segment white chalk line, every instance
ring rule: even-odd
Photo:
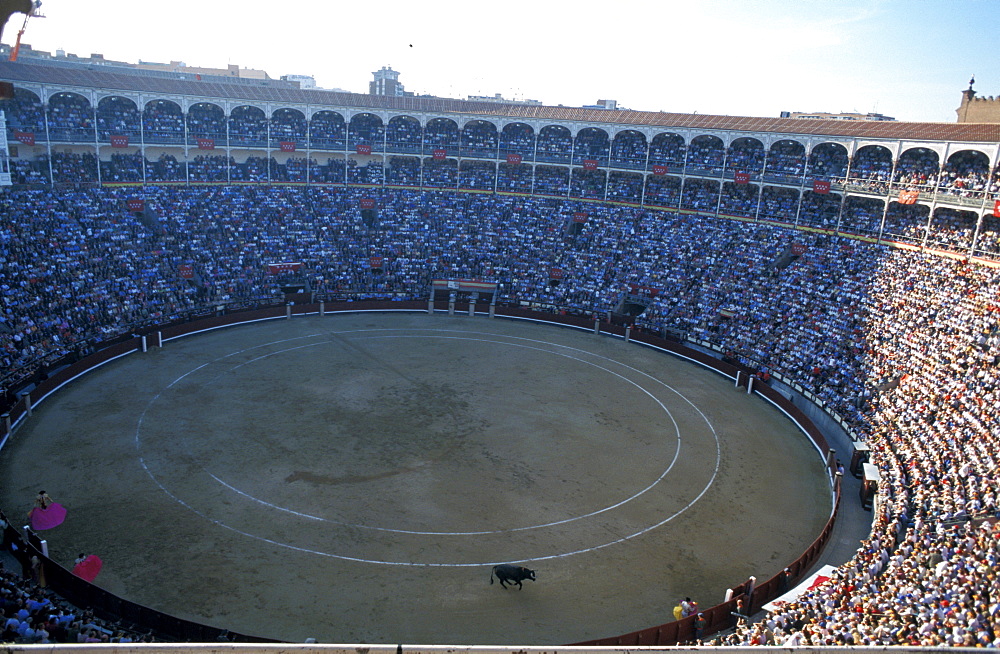
[[[633,539],[666,524],[689,509],[706,494],[717,478],[721,461],[721,447],[717,431],[698,406],[673,387],[643,371],[613,359],[578,348],[536,339],[503,335],[504,338],[542,344],[575,352],[613,363],[648,378],[678,396],[700,415],[711,431],[716,444],[716,459],[714,469],[706,486],[686,505],[663,520],[627,535],[602,544],[576,550],[516,560],[469,563],[437,563],[372,559],[353,557],[292,545],[240,530],[202,513],[172,493],[159,481],[146,464],[144,457],[139,456],[140,465],[160,489],[172,499],[197,515],[220,527],[259,541],[293,550],[342,560],[385,565],[428,567],[467,567],[492,565],[505,562],[518,563],[555,559],[595,551]],[[606,371],[632,384],[654,399],[670,417],[677,432],[678,446],[670,466],[655,482],[639,493],[614,505],[585,516],[580,516],[544,525],[508,529],[503,532],[538,528],[573,521],[615,508],[646,492],[660,481],[675,464],[679,454],[680,440],[679,428],[669,410],[656,398],[636,383],[612,371],[575,357],[567,357]],[[174,380],[167,388],[208,365],[246,352],[290,341],[319,337],[325,334],[312,334],[305,336],[277,340],[232,352],[195,368]],[[313,520],[326,520],[269,504],[242,492],[205,471],[224,486],[254,501]],[[421,331],[499,336],[486,332],[471,332],[463,330],[415,329],[405,335],[376,337],[418,338],[412,331]],[[350,525],[383,531],[432,535],[481,535],[474,532],[415,532],[357,525]],[[146,413],[161,395],[157,393],[146,406],[137,422],[135,441],[137,449],[141,447],[140,432]],[[393,329],[360,329],[327,332],[338,335],[362,332],[369,338],[373,332],[396,332],[405,330]],[[437,337],[515,345],[509,342],[475,339],[464,337]],[[281,352],[273,352],[236,365],[234,369],[251,362],[260,360]],[[283,350],[290,351],[312,346],[305,345]],[[528,347],[545,352],[558,354],[542,348]]]

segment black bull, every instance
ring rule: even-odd
[[[522,580],[536,580],[535,571],[522,566],[518,566],[509,564],[501,564],[493,566],[490,577],[490,584],[492,584],[494,579],[494,574],[499,581],[501,586],[506,589],[507,587],[506,583],[516,584],[519,589],[522,589]]]

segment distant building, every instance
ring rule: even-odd
[[[618,108],[616,100],[610,99],[599,99],[595,104],[591,105],[584,105],[583,108],[590,109],[613,110],[617,110]]]
[[[876,113],[866,113],[866,114],[850,112],[831,113],[825,112],[797,112],[781,111],[780,118],[810,119],[827,120],[862,121],[895,121],[895,118]]]
[[[296,82],[299,84],[299,88],[304,89],[313,89],[318,88],[315,78],[313,76],[307,75],[289,74],[291,75],[283,75],[280,79],[284,81]]]
[[[413,95],[406,93],[404,87],[399,81],[399,72],[395,71],[388,66],[384,66],[379,70],[373,72],[374,79],[369,85],[369,94],[380,96],[398,96]]]
[[[245,80],[274,81],[264,70],[243,68],[233,63],[224,68],[192,67],[181,61],[172,61],[168,63],[146,62],[141,61],[136,64],[106,59],[103,54],[93,53],[87,57],[77,55],[58,49],[55,54],[45,51],[33,49],[29,44],[21,44],[17,58],[18,63],[84,66],[94,66],[122,68],[172,74],[184,78],[206,76]],[[0,57],[7,59],[11,50],[10,46],[0,45]]]
[[[143,70],[160,71],[191,75],[214,76],[259,80],[271,80],[270,76],[263,70],[243,68],[236,64],[230,64],[224,69],[216,68],[192,67],[181,61],[172,61],[168,64],[153,62],[145,62],[141,61],[132,67]]]
[[[977,97],[973,85],[975,81],[973,77],[969,83],[969,88],[962,92],[961,106],[956,110],[958,123],[1000,123],[1000,97]]]
[[[529,99],[518,100],[504,99],[501,94],[498,93],[493,96],[483,96],[471,95],[467,97],[467,101],[488,102],[502,104],[540,106],[543,104],[541,101]]]

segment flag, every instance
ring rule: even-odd
[[[820,194],[828,194],[830,191],[831,185],[829,181],[824,180],[814,179],[813,182],[813,192]]]
[[[296,143],[292,141],[280,141],[280,150],[283,152],[294,152],[296,149]]]
[[[129,210],[135,212],[141,212],[144,208],[144,200],[141,198],[130,198],[126,200],[126,205]]]
[[[522,163],[522,155],[513,153],[506,154],[506,160],[508,164],[512,164],[516,165]]]
[[[110,135],[110,143],[113,148],[124,148],[128,146],[129,142],[129,137],[126,135]]]
[[[565,272],[562,268],[552,267],[549,270],[549,278],[552,280],[562,280],[565,276]]]
[[[746,172],[739,171],[734,174],[734,180],[736,184],[748,184],[750,180],[750,175]]]
[[[35,135],[31,132],[27,132],[15,131],[14,134],[15,138],[22,143],[30,146],[35,144]]]
[[[802,243],[793,243],[791,246],[791,252],[796,256],[801,256],[808,248],[808,246]]]
[[[993,212],[993,216],[996,217],[1000,217],[1000,200],[996,200],[994,204]]]
[[[186,280],[190,280],[194,278],[194,270],[192,264],[182,264],[178,266],[178,273],[180,277]]]
[[[900,190],[898,197],[898,201],[900,204],[909,205],[915,204],[918,198],[919,194],[918,190]]]
[[[361,209],[374,209],[375,205],[375,200],[371,198],[363,198],[359,200],[359,205]]]
[[[372,152],[372,146],[367,144],[358,144],[356,147],[356,153],[360,155],[370,155]]]
[[[211,150],[215,148],[215,143],[214,139],[208,138],[197,138],[197,145],[198,149],[203,150]]]
[[[598,161],[591,159],[585,159],[582,163],[584,170],[596,170],[598,167]]]
[[[383,257],[377,256],[373,256],[369,258],[369,264],[371,269],[381,269],[383,266]]]
[[[442,160],[446,159],[447,154],[446,150],[442,149],[436,149],[432,151],[432,156],[434,160]]]
[[[667,166],[663,165],[655,164],[652,167],[653,175],[665,175],[667,171]]]
[[[587,221],[588,215],[586,212],[574,212],[572,218],[574,223],[584,223]]]

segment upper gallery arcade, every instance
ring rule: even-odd
[[[0,102],[6,117],[13,182],[23,184],[204,183],[338,184],[410,187],[546,195],[706,212],[837,230],[875,238],[901,237],[924,246],[934,221],[964,225],[972,239],[953,248],[983,256],[974,246],[978,232],[995,230],[994,206],[1000,177],[1000,125],[813,121],[515,105],[415,97],[394,98],[262,85],[209,83],[100,71],[77,71],[1,62],[0,78],[14,82],[14,98]]]

